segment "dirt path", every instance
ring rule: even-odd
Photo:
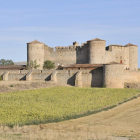
[[[36,139],[34,138],[42,139],[55,140],[59,139],[64,140],[66,139],[71,140],[91,140],[99,138],[99,139],[103,139],[107,138],[109,140],[110,136],[114,136],[121,137],[123,138],[110,138],[116,140],[116,139],[121,140],[127,140],[129,136],[130,137],[135,138],[140,138],[140,97],[138,98],[123,104],[110,110],[101,112],[96,114],[81,118],[57,123],[42,124],[37,126],[37,125],[30,126],[16,127],[15,127],[11,129],[5,127],[0,129],[0,133],[7,134],[13,134],[10,136],[15,136],[16,133],[17,134],[21,134],[22,136],[17,138],[17,139],[21,138],[25,139]],[[15,137],[13,138],[16,139]]]

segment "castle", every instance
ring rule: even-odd
[[[130,43],[124,46],[122,45],[110,45],[106,47],[106,41],[96,38],[92,40],[89,40],[85,43],[81,44],[81,47],[77,42],[73,42],[73,46],[63,47],[58,47],[52,48],[36,40],[27,44],[27,60],[28,62],[36,60],[40,66],[38,70],[0,70],[0,74],[3,78],[4,81],[26,80],[27,81],[37,80],[52,81],[56,82],[63,85],[67,84],[78,87],[103,87],[104,85],[108,88],[140,88],[140,71],[138,68],[138,46]],[[56,64],[54,65],[60,64],[64,65],[62,70],[58,69],[47,70],[43,70],[43,62],[46,60],[50,60]]]
[[[27,43],[27,61],[29,62],[32,60],[36,60],[39,65],[40,63],[40,69],[42,69],[43,64],[45,60],[50,60],[56,64],[64,64],[62,65],[71,64],[105,64],[109,63],[113,61],[114,62],[121,63],[125,64],[125,69],[133,70],[137,70],[138,68],[138,46],[130,43],[124,46],[122,45],[110,45],[106,47],[106,42],[107,41],[96,38],[92,40],[89,40],[85,43],[81,44],[81,46],[75,41],[72,46],[64,47],[61,46],[55,47],[55,49],[48,46],[36,40],[29,43]]]

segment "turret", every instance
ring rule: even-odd
[[[129,47],[129,70],[138,70],[138,46],[130,43],[126,45],[125,46],[125,47]]]
[[[89,48],[89,63],[92,64],[103,64],[104,62],[105,48],[106,41],[104,40],[100,40],[102,39],[95,38],[95,39],[87,41]]]
[[[104,85],[108,88],[124,88],[124,64],[105,64],[103,69],[104,79]]]
[[[39,41],[36,40],[28,43],[27,44],[27,62],[34,61],[36,60],[37,61],[37,65],[38,64],[41,66],[37,69],[43,69],[44,57],[44,43],[39,42]]]

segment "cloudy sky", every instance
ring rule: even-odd
[[[51,47],[62,46],[66,46],[71,45],[73,41],[78,41],[76,42],[82,43],[94,38],[98,38],[106,40],[106,46],[112,44],[117,44],[124,45],[130,42],[139,46],[138,48],[139,62],[139,68],[140,66],[140,0],[21,0],[23,1],[17,0],[1,0],[0,9],[0,44],[1,52],[0,59],[11,59],[15,62],[20,61],[27,61],[27,52],[26,43],[32,41],[36,39],[41,42],[43,42]]]

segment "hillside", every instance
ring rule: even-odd
[[[19,139],[23,138],[32,139],[38,138],[39,139],[45,139],[47,138],[53,140],[61,139],[62,140],[68,139],[69,140],[73,139],[74,140],[80,139],[85,140],[101,138],[109,138],[109,136],[126,137],[132,137],[132,138],[136,137],[140,137],[140,97],[138,98],[133,100],[122,104],[112,109],[95,114],[80,118],[61,122],[57,123],[52,123],[36,125],[18,127],[16,126],[13,128],[1,127],[0,130],[0,136],[4,139],[9,139],[9,137],[13,139]]]

